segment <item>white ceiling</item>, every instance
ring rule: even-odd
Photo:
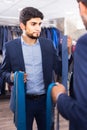
[[[0,23],[3,24],[1,23],[6,24],[18,24],[18,19],[19,13],[21,9],[27,6],[32,6],[37,8],[43,12],[45,17],[45,20],[48,20],[56,18],[71,16],[70,17],[73,15],[77,17],[79,16],[78,5],[77,1],[75,0],[0,0]]]

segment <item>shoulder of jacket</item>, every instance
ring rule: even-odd
[[[21,41],[21,39],[19,38],[15,38],[17,39],[14,39],[5,43],[5,46],[10,46]]]
[[[87,40],[87,33],[85,34],[83,34],[83,35],[79,37],[77,41],[85,40],[83,41]]]

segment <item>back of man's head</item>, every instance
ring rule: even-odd
[[[78,3],[81,2],[86,6],[87,6],[87,0],[77,0]]]

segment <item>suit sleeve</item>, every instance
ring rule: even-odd
[[[6,47],[3,54],[3,60],[1,65],[0,74],[3,78],[4,76],[5,81],[9,83],[11,83],[10,79],[11,69],[9,58],[8,53]]]
[[[61,94],[58,99],[57,102],[57,107],[60,114],[65,118],[70,121],[75,122],[78,124],[78,121],[80,124],[80,120],[82,122],[84,122],[87,117],[85,119],[85,117],[87,114],[87,109],[86,111],[87,108],[83,105],[77,102],[77,101],[65,94]]]

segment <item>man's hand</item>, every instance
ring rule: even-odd
[[[53,87],[52,90],[52,94],[51,92],[53,101],[55,104],[57,100],[59,95],[62,93],[66,93],[66,89],[65,88],[62,84],[58,83],[58,85]]]
[[[72,52],[71,53],[72,44],[72,39],[69,35],[67,41],[68,52],[69,56]]]
[[[11,72],[11,77],[10,75],[11,82],[14,82],[14,74],[15,73]],[[28,74],[24,73],[24,84],[27,80],[27,75]],[[20,72],[21,72],[21,71],[20,70]]]
[[[14,73],[12,71],[10,77],[11,82],[15,81],[14,80]]]
[[[27,75],[28,74],[24,73],[24,83],[28,82],[27,81]]]

